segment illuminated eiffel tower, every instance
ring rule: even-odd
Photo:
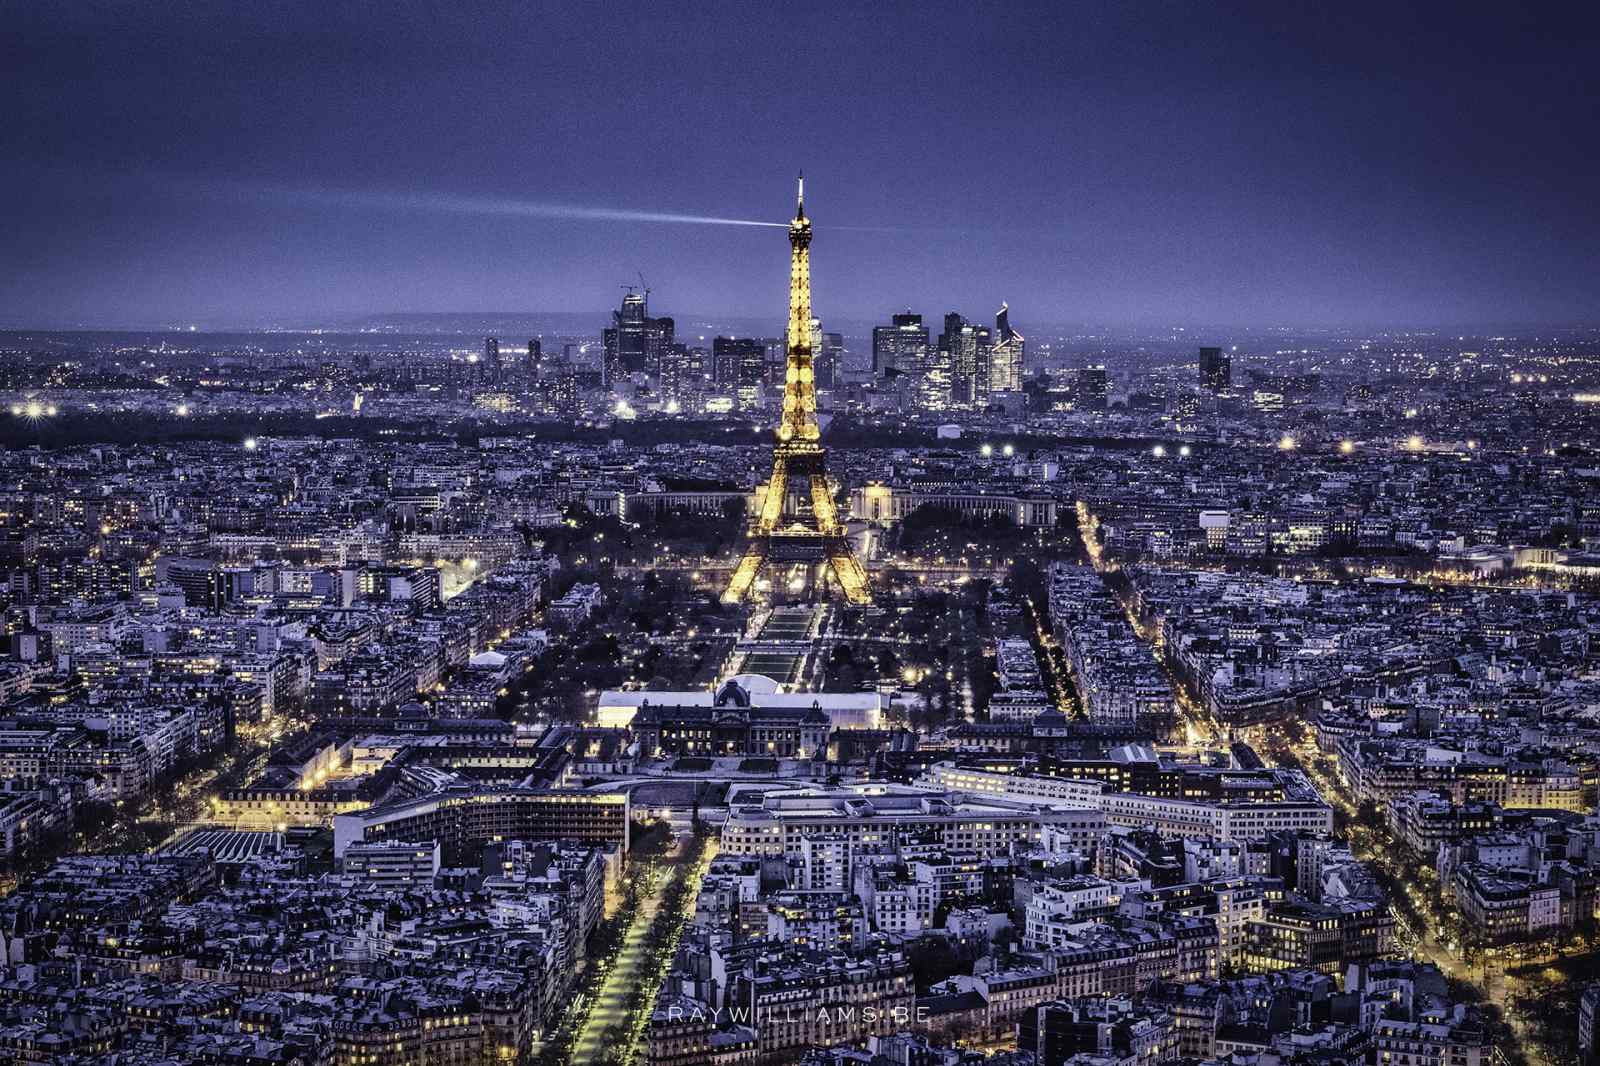
[[[772,476],[757,494],[757,512],[750,523],[748,548],[731,577],[722,601],[733,604],[745,597],[764,565],[787,562],[826,563],[850,603],[870,603],[866,573],[851,548],[837,514],[832,487],[827,477],[816,412],[816,395],[811,344],[810,223],[803,210],[803,175],[799,185],[797,212],[788,229],[791,246],[791,282],[786,347],[787,359],[782,417],[776,430]]]

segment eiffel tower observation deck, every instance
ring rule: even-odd
[[[870,603],[867,575],[853,551],[838,516],[833,487],[826,474],[825,451],[820,441],[810,327],[811,316],[810,261],[811,224],[804,211],[802,177],[799,184],[797,212],[788,230],[791,247],[791,278],[783,411],[775,433],[772,475],[757,491],[757,510],[751,521],[746,552],[735,569],[722,599],[731,604],[745,598],[761,571],[777,563],[799,563],[823,565],[851,604]]]

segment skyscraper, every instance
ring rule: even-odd
[[[834,387],[838,354],[842,344],[841,334],[835,333],[824,333],[820,319],[812,318],[810,324],[810,336],[814,360],[814,366],[816,382],[819,389],[830,389]]]
[[[738,374],[736,354],[726,342],[731,338],[718,337],[713,340],[711,364],[711,376],[714,387],[725,392],[736,386]]]
[[[625,296],[619,310],[613,312],[613,326],[603,331],[605,384],[611,385],[629,374],[640,373],[659,376],[663,354],[674,344],[674,320],[669,317],[651,318],[648,311],[648,291],[641,293],[630,290]]]
[[[820,337],[820,347],[816,365],[817,386],[822,389],[834,389],[838,383],[844,351],[842,334],[837,332],[821,332]]]
[[[970,403],[974,408],[983,409],[989,405],[991,398],[991,384],[990,375],[993,359],[993,330],[986,325],[969,324],[972,333],[973,361],[970,391],[971,397]]]
[[[766,341],[756,338],[716,337],[713,342],[713,371],[717,387],[736,393],[740,407],[753,407],[758,389],[762,385],[766,368]]]
[[[704,348],[675,344],[668,349],[661,362],[660,387],[663,394],[672,399],[682,402],[703,393],[708,383],[707,364],[708,354]]]
[[[646,374],[659,375],[661,364],[674,343],[675,323],[673,318],[665,316],[646,319],[644,366]]]
[[[1025,338],[1014,330],[1009,323],[1009,307],[1004,301],[996,316],[995,333],[996,337],[991,359],[989,378],[989,387],[992,400],[998,394],[1021,393],[1026,354]]]
[[[924,388],[924,406],[936,410],[968,405],[964,390],[970,381],[970,368],[966,379],[958,380],[963,358],[962,347],[962,332],[968,323],[958,312],[951,311],[944,316],[943,329],[937,341],[936,354],[930,362],[928,379]]]
[[[537,378],[540,374],[542,359],[542,345],[539,339],[534,338],[527,341],[527,358],[525,368],[526,375],[530,378]]]
[[[929,344],[929,331],[922,323],[922,315],[909,312],[893,314],[891,325],[875,327],[873,331],[873,356],[872,369],[875,377],[885,377],[892,371],[903,373],[921,373],[925,368]]]
[[[1080,368],[1077,372],[1074,393],[1075,406],[1080,410],[1105,411],[1108,406],[1110,388],[1106,368],[1102,364]]]
[[[1200,347],[1199,352],[1199,382],[1201,388],[1214,393],[1227,392],[1231,386],[1231,360],[1221,347]]]
[[[485,349],[482,364],[479,368],[478,377],[483,379],[498,381],[501,375],[499,344],[498,337],[486,337],[485,342]]]
[[[787,347],[784,338],[762,338],[765,349],[764,373],[763,382],[775,390],[784,388],[787,363]]]
[[[993,335],[988,327],[967,322],[959,313],[952,311],[944,317],[944,331],[940,337],[938,347],[941,362],[948,358],[949,388],[949,406],[959,408],[986,407],[989,401],[990,367],[993,351]]]

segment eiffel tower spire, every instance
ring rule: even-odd
[[[787,329],[785,387],[782,411],[776,433],[772,476],[758,493],[758,509],[750,525],[748,550],[736,568],[722,599],[735,603],[745,596],[762,568],[770,562],[825,561],[850,603],[869,602],[866,572],[853,553],[837,514],[832,487],[827,477],[816,412],[816,396],[810,324],[812,318],[810,276],[811,224],[804,211],[803,174],[798,182],[796,215],[788,228],[791,250],[789,320]],[[790,508],[790,484],[797,488],[798,506]]]

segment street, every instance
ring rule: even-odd
[[[574,1044],[569,1061],[574,1066],[600,1066],[605,1063],[629,1063],[639,1059],[649,1014],[662,976],[661,965],[669,964],[676,949],[676,938],[669,944],[651,945],[653,923],[676,885],[688,883],[683,905],[692,916],[699,883],[717,850],[715,843],[709,841],[690,864],[692,843],[676,845],[663,861],[647,894],[643,895],[614,962],[601,985]],[[629,1003],[641,989],[645,995],[644,1018],[630,1017]]]
[[[627,1022],[627,1002],[638,982],[650,930],[671,878],[659,877],[652,892],[642,899],[614,964],[598,992],[574,1047],[570,1060],[575,1066],[599,1063],[614,1034],[607,1034],[612,1027],[620,1028]]]

